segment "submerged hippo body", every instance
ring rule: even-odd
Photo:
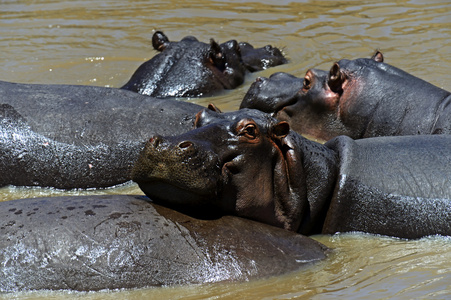
[[[219,45],[213,40],[208,44],[198,41],[195,37],[189,36],[178,42],[171,42],[162,32],[158,31],[153,34],[152,42],[154,49],[161,52],[138,68],[131,78],[122,88],[143,94],[160,98],[171,97],[190,97],[209,96],[221,90],[234,89],[244,82],[245,73],[249,71],[253,72],[286,63],[287,61],[279,49],[270,46],[254,49],[249,43],[238,43],[234,39]]]
[[[329,72],[316,69],[308,70],[303,80],[286,74],[260,79],[252,85],[242,103],[240,108],[255,108],[274,115],[277,119],[289,122],[292,129],[302,134],[324,140],[328,140],[339,135],[346,135],[354,139],[379,136],[451,133],[451,93],[383,62],[382,53],[378,53],[371,59],[362,58],[353,60],[344,59],[334,64]]]
[[[0,292],[48,289],[55,290],[64,289],[84,291],[125,288],[139,288],[153,286],[228,281],[243,281],[277,275],[297,270],[309,263],[325,258],[327,248],[319,243],[303,236],[263,224],[231,216],[213,220],[199,220],[151,203],[142,196],[109,196],[62,197],[14,200],[0,203]]]
[[[203,107],[197,105],[171,100],[161,100],[118,89],[89,86],[23,84],[0,82],[0,179],[0,186],[8,185],[27,186],[45,186],[68,189],[73,188],[108,187],[130,180],[130,169],[139,152],[150,135],[154,133],[174,135],[191,130],[195,114]]]
[[[198,128],[183,135],[164,138],[158,136],[151,139],[135,165],[132,177],[146,194],[156,200],[184,209],[188,206],[207,213],[215,210],[228,214],[234,214],[306,234],[358,231],[407,238],[416,238],[434,234],[451,235],[451,137],[446,135],[384,137],[355,140],[342,136],[336,138],[323,145],[306,139],[290,129],[288,123],[278,121],[259,111],[244,109],[233,113],[221,114],[205,110],[198,114],[195,124]],[[173,187],[173,194],[168,194],[169,187]]]

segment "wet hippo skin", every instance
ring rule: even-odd
[[[119,89],[90,86],[26,84],[4,82],[0,81],[0,167],[0,186],[8,185],[25,186],[46,186],[66,189],[75,188],[106,187],[122,183],[130,180],[130,170],[139,152],[149,137],[155,133],[168,135],[179,134],[192,128],[195,114],[204,107],[198,105],[168,99],[162,100]]]
[[[317,69],[309,69],[303,79],[284,73],[277,73],[268,78],[259,78],[249,89],[240,106],[242,108],[255,108],[274,115],[277,119],[288,122],[293,130],[307,136],[325,141],[339,135],[346,135],[354,139],[381,136],[394,136],[424,134],[451,134],[451,113],[450,109],[451,93],[384,62],[382,54],[378,51],[371,59],[361,58],[353,60],[342,59],[333,65],[329,72]]]
[[[171,42],[163,32],[157,30],[152,37],[153,48],[160,53],[144,63],[137,69],[130,79],[122,88],[142,94],[160,98],[173,97],[193,97],[210,96],[224,90],[234,89],[242,84],[246,73],[258,71],[282,64],[288,63],[280,49],[268,45],[261,48],[256,48],[245,42],[239,43],[234,39],[221,44],[216,43],[212,38],[209,44],[202,42],[192,36],[188,36],[177,42]]]
[[[64,289],[83,291],[92,291],[106,289],[133,288],[228,281],[244,281],[278,275],[297,270],[310,263],[323,259],[328,251],[325,246],[307,237],[260,223],[231,216],[208,220],[200,220],[151,203],[144,196],[107,195],[101,196],[66,197],[26,199],[0,202],[0,292],[49,289],[54,290]]]
[[[266,114],[256,110],[243,109],[238,111],[223,114],[207,110],[198,113],[195,124],[196,129],[178,136],[166,137],[156,136],[150,139],[134,167],[132,177],[146,194],[156,201],[184,210],[191,209],[206,215],[216,212],[244,217],[305,234],[358,231],[407,238],[417,238],[434,234],[451,235],[451,135],[440,135],[383,137],[353,140],[345,136],[336,137],[324,145],[307,139],[290,129],[288,123],[276,120]]]

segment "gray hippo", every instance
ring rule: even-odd
[[[195,124],[196,129],[178,136],[168,137],[152,137],[141,154],[132,172],[132,178],[146,194],[154,200],[181,210],[188,208],[207,215],[214,211],[248,218],[308,235],[312,234],[357,231],[406,238],[418,238],[434,234],[451,235],[451,136],[439,135],[383,137],[354,140],[343,135],[331,140],[324,145],[307,139],[290,129],[287,122],[275,120],[268,115],[256,110],[243,109],[236,112],[222,114],[208,110],[198,113]]]
[[[104,196],[65,197],[26,199],[0,202],[0,292],[11,292],[27,290],[67,290],[90,291],[109,289],[134,288],[228,281],[245,281],[292,272],[326,257],[328,251],[325,246],[304,236],[260,223],[231,216],[208,220],[200,220],[151,203],[143,196],[108,195]]]
[[[89,86],[55,85],[21,84],[0,81],[0,185],[33,186],[45,186],[65,189],[76,188],[106,187],[116,185],[130,180],[130,170],[139,153],[150,135],[155,134],[173,135],[182,133],[191,129],[196,113],[204,107],[198,105],[172,100],[161,100],[124,90],[110,88]]]
[[[303,79],[287,74],[279,73],[268,78],[260,78],[252,85],[241,103],[240,108],[255,108],[274,115],[279,120],[287,121],[293,130],[313,138],[327,140],[339,135],[346,135],[354,139],[383,136],[451,133],[451,93],[383,62],[383,53],[377,52],[371,59],[362,58],[353,60],[344,59],[334,64],[329,72],[316,69],[309,69]]]
[[[188,36],[177,42],[170,42],[164,33],[157,31],[152,38],[152,46],[160,53],[144,63],[137,69],[130,79],[122,88],[142,94],[160,98],[171,97],[191,97],[210,96],[219,91],[236,88],[244,82],[245,72],[252,72],[287,63],[287,61],[280,50],[269,45],[258,49],[247,43],[239,43],[234,40],[219,44],[212,39],[209,44],[198,41],[194,36]]]

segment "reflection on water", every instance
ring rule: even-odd
[[[190,34],[207,43],[211,37],[221,43],[231,39],[249,42],[258,47],[268,44],[282,47],[290,60],[289,64],[248,75],[243,86],[215,97],[188,100],[203,105],[213,102],[223,110],[236,109],[250,84],[259,76],[267,76],[279,70],[302,77],[310,67],[329,69],[333,62],[342,58],[369,57],[375,49],[383,50],[386,61],[440,87],[451,90],[451,4],[448,0],[350,1],[240,1],[170,1],[99,1],[85,0],[63,1],[24,1],[0,0],[0,80],[33,83],[82,84],[117,87],[123,85],[140,64],[155,54],[150,42],[153,30],[162,30],[174,42]],[[449,238],[435,237],[411,241],[359,234],[314,237],[334,249],[333,254],[325,261],[297,273],[255,282],[139,290],[90,293],[40,293],[1,295],[7,299],[65,299],[69,297],[85,299],[237,299],[327,299],[331,298],[362,299],[402,298],[445,299],[451,297],[451,242]],[[113,193],[126,194],[141,193],[135,184],[129,183],[119,187],[97,191],[58,191],[49,189],[16,188],[8,187],[0,189],[0,201],[17,198],[67,194]]]

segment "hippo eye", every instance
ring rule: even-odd
[[[303,89],[307,89],[306,90],[310,89],[311,85],[311,81],[309,77],[307,75],[304,79],[303,84]]]
[[[255,122],[251,119],[246,119],[246,118],[239,121],[236,126],[236,135],[239,136],[241,141],[248,142],[252,142],[254,143],[260,141],[256,138],[259,136],[259,130]],[[242,141],[241,138],[245,138]]]
[[[243,130],[241,133],[241,135],[243,135],[247,137],[248,138],[252,139],[256,138],[257,134],[257,130],[255,124],[248,124]]]

